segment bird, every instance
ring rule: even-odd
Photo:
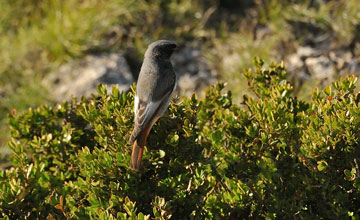
[[[130,168],[133,170],[138,171],[141,165],[142,157],[147,138],[150,131],[155,122],[162,116],[167,109],[177,85],[177,76],[171,63],[170,58],[177,46],[174,42],[167,40],[158,40],[149,45],[145,53],[143,62],[140,71],[135,92],[134,107],[134,118],[135,124],[129,140],[129,143],[133,145],[130,163]]]

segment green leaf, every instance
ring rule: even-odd
[[[165,156],[165,151],[164,151],[160,149],[159,150],[160,158],[166,157]]]
[[[325,160],[320,160],[322,161],[318,161],[317,164],[318,164],[317,167],[319,171],[323,171],[324,170],[327,168],[328,164]]]

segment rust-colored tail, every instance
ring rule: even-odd
[[[133,146],[130,164],[130,168],[136,171],[139,169],[141,164],[144,147],[146,143],[147,137],[153,124],[154,123],[150,123],[140,134],[135,140],[133,144]]]
[[[130,164],[130,168],[136,170],[138,170],[139,169],[141,164],[142,158],[144,147],[144,145],[141,146],[137,139],[136,141],[135,139],[133,146],[131,158]]]

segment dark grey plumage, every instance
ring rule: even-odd
[[[135,125],[129,141],[132,145],[137,138],[141,142],[145,142],[147,137],[141,138],[143,132],[148,132],[146,128],[149,126],[151,128],[156,121],[166,110],[176,86],[177,78],[170,61],[170,57],[176,47],[176,44],[167,40],[159,40],[149,45],[145,53],[144,59],[138,79],[135,100]],[[137,143],[141,145],[146,143]]]

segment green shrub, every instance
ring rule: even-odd
[[[204,99],[198,100],[195,95],[170,105],[168,115],[157,122],[150,133],[147,147],[144,154],[142,169],[137,173],[128,169],[131,147],[127,144],[133,125],[133,92],[121,94],[115,86],[111,95],[107,95],[106,88],[100,84],[98,94],[89,99],[74,100],[71,104],[66,102],[54,107],[43,106],[18,115],[9,115],[12,139],[9,145],[13,152],[11,160],[14,166],[10,169],[0,172],[0,217],[4,219],[204,219],[350,219],[359,219],[360,206],[359,151],[360,120],[359,95],[354,94],[356,77],[349,77],[333,84],[333,91],[329,86],[321,92],[314,90],[312,102],[308,103],[291,96],[292,86],[285,80],[286,74],[283,65],[271,64],[266,70],[261,59],[255,59],[256,71],[246,71],[245,75],[255,98],[244,96],[244,102],[240,106],[232,103],[231,92],[223,92],[224,84],[219,84],[208,89]]]

